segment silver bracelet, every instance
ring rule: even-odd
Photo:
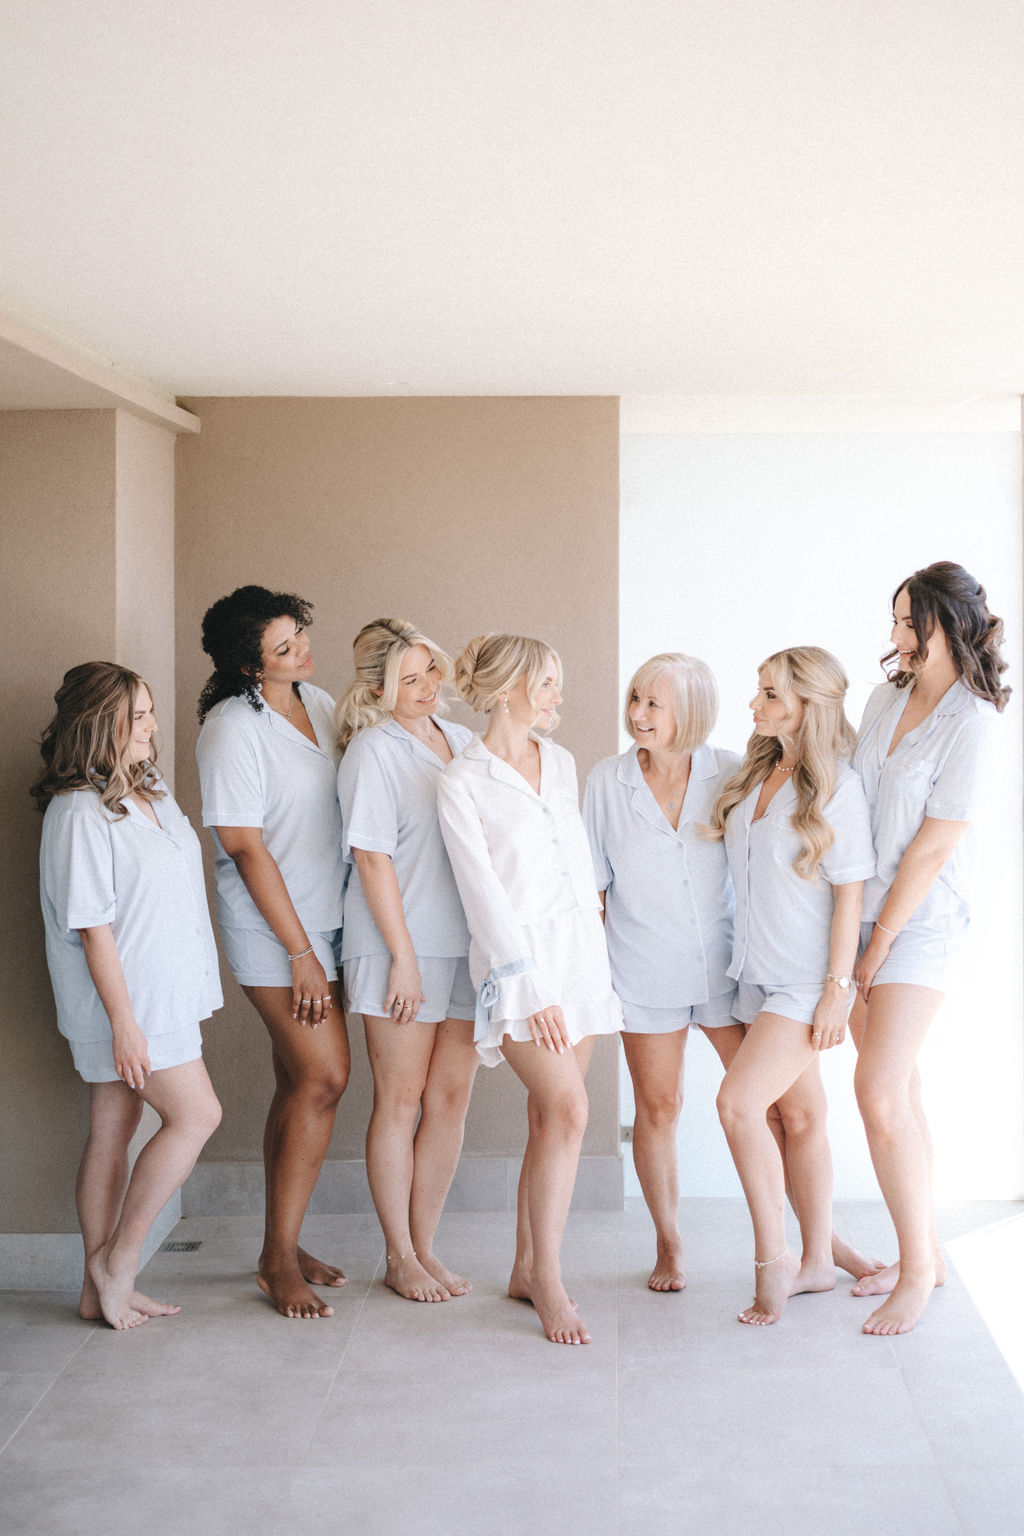
[[[296,954],[288,954],[289,961],[293,962],[314,952],[314,947],[311,943],[306,949]]]
[[[900,932],[888,928],[879,921],[875,919],[875,926],[881,929],[885,933],[893,937],[898,937]]]

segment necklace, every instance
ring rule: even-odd
[[[275,706],[264,695],[264,703],[274,711],[291,723],[292,715],[296,695],[292,689],[288,710],[285,711]],[[262,694],[262,686],[260,685],[257,690]]]
[[[797,764],[794,764],[788,767],[783,766],[781,762],[776,762],[773,769],[785,775],[789,775],[793,773]]]

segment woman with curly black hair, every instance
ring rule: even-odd
[[[988,610],[985,590],[962,566],[940,561],[914,573],[895,590],[891,649],[881,660],[891,675],[868,700],[853,761],[866,791],[877,855],[877,874],[865,886],[861,953],[853,974],[859,995],[850,1023],[859,1051],[855,1085],[876,1173],[896,1228],[900,1262],[857,1283],[854,1295],[892,1294],[864,1323],[864,1332],[883,1336],[908,1332],[922,1316],[933,1287],[944,1281],[931,1195],[931,1142],[921,1103],[916,1057],[944,995],[947,971],[970,922],[964,837],[982,799],[983,770],[995,749],[990,732],[1011,691],[998,680],[1007,666],[1001,655],[1003,623]]]
[[[307,1319],[333,1314],[310,1287],[344,1285],[342,1271],[309,1255],[299,1245],[300,1228],[330,1140],[337,1105],[349,1077],[349,1046],[337,984],[345,874],[340,813],[336,793],[337,754],[334,746],[333,699],[309,682],[315,670],[308,640],[311,606],[296,596],[247,585],[215,603],[203,618],[203,646],[216,667],[200,698],[201,731],[197,751],[203,799],[203,819],[214,835],[219,929],[228,963],[270,1034],[276,1086],[265,1129],[266,1223],[257,1276],[260,1287],[284,1316]]]

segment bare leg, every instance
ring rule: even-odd
[[[684,1059],[688,1031],[684,1028],[664,1035],[623,1032],[622,1041],[633,1085],[636,1109],[633,1136],[633,1162],[656,1231],[657,1255],[655,1267],[648,1280],[649,1289],[660,1292],[680,1292],[686,1285],[682,1240],[679,1228],[679,1187],[676,1134],[683,1101]]]
[[[833,1166],[827,1135],[827,1106],[817,1055],[812,1055],[811,1062],[793,1085],[776,1101],[783,1133],[788,1170],[794,1192],[793,1207],[800,1223],[802,1251],[801,1267],[791,1294],[832,1290],[835,1285],[835,1272],[832,1260],[832,1210]]]
[[[583,1077],[593,1048],[590,1038],[563,1055],[539,1049],[532,1043],[506,1041],[501,1050],[527,1090],[530,1132],[520,1184],[520,1212],[525,1215],[528,1231],[517,1235],[516,1259],[509,1285],[509,1295],[532,1301],[547,1337],[553,1342],[577,1344],[590,1342],[590,1335],[563,1286],[560,1265],[560,1247],[571,1199],[587,1117],[587,1100]]]
[[[899,1269],[895,1278],[888,1270],[855,1286],[855,1294],[892,1294],[864,1323],[864,1332],[886,1336],[908,1332],[916,1325],[939,1278],[932,1186],[931,1142],[921,1106],[916,1058],[943,995],[934,989],[901,984],[883,984],[871,988],[867,1011],[857,1017],[858,1058],[854,1083],[876,1175],[895,1227],[899,1250]]]
[[[452,1272],[433,1254],[433,1241],[460,1155],[467,1109],[480,1058],[473,1043],[473,1022],[448,1018],[437,1026],[421,1103],[421,1115],[414,1142],[414,1163],[408,1222],[414,1250],[423,1268],[453,1296],[466,1295],[472,1288],[469,1280]]]
[[[132,1329],[148,1317],[131,1304],[143,1241],[158,1213],[190,1174],[201,1149],[220,1122],[221,1110],[201,1058],[183,1065],[154,1072],[138,1095],[153,1106],[162,1120],[161,1126],[141,1150],[131,1174],[116,1227],[110,1237],[88,1260],[88,1269],[97,1292],[103,1317],[114,1329]]]
[[[298,1239],[305,1213],[327,1150],[338,1102],[347,1083],[349,1067],[348,1041],[336,983],[329,984],[334,1004],[316,1030],[299,1024],[291,1017],[291,992],[289,988],[247,987],[242,988],[261,1016],[273,1043],[276,1085],[263,1138],[266,1182],[265,1236],[257,1273],[258,1285],[284,1317],[308,1319],[333,1315],[333,1309],[313,1293],[300,1265]],[[343,1276],[335,1269],[304,1255],[305,1266],[328,1275],[324,1283],[333,1284]]]
[[[785,1237],[785,1185],[782,1158],[767,1121],[768,1108],[786,1093],[812,1061],[809,1026],[763,1011],[750,1027],[727,1072],[718,1095],[719,1113],[750,1209],[755,1239],[756,1287],[755,1304],[738,1315],[741,1321],[763,1325],[779,1319],[796,1284],[801,1264],[787,1249]]]
[[[884,1268],[883,1261],[865,1257],[832,1228],[830,1241],[832,1262],[837,1267],[844,1269],[856,1278],[872,1275]],[[733,1026],[707,1030],[706,1034],[727,1070],[743,1039],[745,1026],[737,1024]],[[768,1124],[776,1140],[783,1161],[786,1197],[799,1220],[799,1212],[790,1177],[787,1154],[785,1126],[777,1106],[773,1104],[768,1112]]]
[[[367,1048],[374,1081],[374,1101],[366,1138],[367,1178],[385,1240],[386,1264],[385,1283],[403,1298],[423,1302],[447,1301],[451,1293],[419,1262],[410,1230],[410,1203],[414,1174],[414,1131],[435,1042],[436,1026],[427,1024],[397,1024],[389,1018],[364,1016]]]

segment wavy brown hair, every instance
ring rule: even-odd
[[[845,714],[844,703],[848,682],[844,669],[832,654],[819,647],[790,648],[769,656],[757,670],[768,672],[771,686],[783,700],[800,700],[805,708],[796,736],[797,763],[792,776],[798,802],[790,820],[803,844],[793,866],[802,879],[816,880],[821,860],[833,844],[834,834],[822,811],[834,793],[840,763],[851,758],[857,737]],[[715,805],[707,835],[715,840],[723,838],[727,816],[770,773],[783,754],[778,737],[762,737],[755,732],[748,741],[745,760],[726,782]]]
[[[127,816],[126,798],[135,793],[152,802],[164,798],[165,791],[157,787],[156,747],[152,744],[150,756],[144,763],[131,763],[128,753],[137,698],[142,686],[152,693],[141,677],[116,663],[88,662],[68,670],[55,697],[56,713],[41,737],[40,748],[45,767],[29,791],[43,812],[55,796],[82,788],[93,788],[114,820]]]
[[[946,635],[956,670],[971,692],[993,704],[1000,712],[1005,708],[1012,690],[998,680],[1007,667],[1000,650],[1004,636],[1002,620],[988,611],[986,589],[961,565],[942,560],[917,571],[898,586],[893,595],[893,605],[902,591],[907,590],[911,607],[911,619],[918,643],[917,656],[922,662],[928,655],[928,639],[938,625]],[[915,669],[890,671],[888,666],[899,654],[895,648],[881,657],[881,664],[898,689],[908,686],[916,677]]]

